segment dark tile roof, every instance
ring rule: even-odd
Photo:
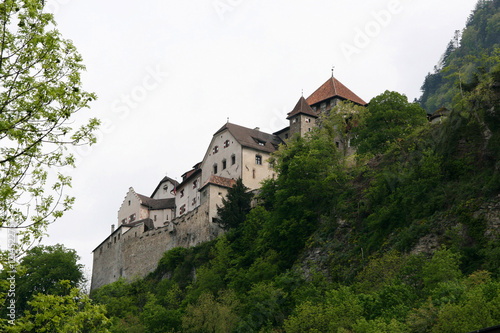
[[[143,205],[153,210],[167,209],[171,209],[175,208],[175,200],[174,198],[162,199],[154,199],[137,193],[137,195],[140,199],[142,204]]]
[[[179,184],[177,181],[169,177],[165,176],[159,183],[153,192],[151,196],[151,197],[155,197],[154,196],[159,189],[162,184],[168,181],[169,181],[175,185],[176,186],[180,185]]]
[[[313,117],[318,118],[318,116],[316,112],[311,108],[303,96],[299,99],[299,100],[296,105],[292,111],[288,113],[288,115],[287,119],[289,119],[296,115],[301,114],[309,115],[309,116]]]
[[[360,105],[366,105],[367,103],[355,94],[345,86],[339,81],[332,76],[319,88],[312,94],[307,98],[307,103],[312,106],[323,101],[331,98],[336,97],[346,100],[348,100]]]
[[[242,146],[270,153],[275,152],[278,148],[279,144],[284,142],[277,136],[272,134],[265,133],[257,129],[252,129],[230,123],[227,123],[217,131],[214,136],[220,133],[225,130],[228,130],[233,136]]]
[[[218,176],[214,175],[211,175],[211,176],[205,183],[201,188],[203,188],[208,185],[210,184],[228,188],[232,188],[236,184],[236,180],[228,178]]]
[[[278,131],[273,133],[274,135],[278,135],[282,133],[290,130],[290,126],[288,126]]]

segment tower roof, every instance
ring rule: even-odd
[[[348,100],[360,105],[366,105],[367,103],[349,89],[334,77],[332,76],[320,87],[312,94],[307,98],[307,102],[309,105],[313,105],[323,101],[331,98],[336,97],[346,100]]]
[[[289,119],[295,116],[295,115],[302,114],[308,115],[316,118],[318,117],[317,113],[311,108],[303,96],[299,99],[299,100],[296,105],[292,111],[288,113],[288,115],[287,119]]]

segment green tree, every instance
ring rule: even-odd
[[[94,333],[109,332],[110,320],[106,317],[104,306],[92,304],[88,296],[84,294],[77,288],[71,288],[71,283],[68,281],[61,281],[58,288],[67,290],[64,296],[38,294],[29,302],[31,311],[27,311],[24,316],[4,326],[4,332],[32,332],[41,333],[45,332],[56,333],[58,332],[63,333],[69,332],[82,333]]]
[[[456,280],[460,278],[462,274],[459,268],[460,262],[460,255],[451,251],[450,249],[442,248],[435,252],[431,260],[423,266],[422,270],[423,280],[425,286],[429,291],[438,286],[439,283]]]
[[[28,306],[29,301],[34,298],[37,294],[52,295],[64,295],[70,290],[58,282],[65,279],[71,288],[77,287],[84,279],[82,270],[83,266],[77,262],[80,259],[75,250],[65,248],[62,244],[52,246],[37,246],[27,251],[26,255],[21,259],[19,270],[20,274],[16,279],[16,311],[21,314]],[[6,279],[10,273],[5,269],[0,275],[0,279]]]
[[[76,130],[70,127],[76,112],[87,107],[96,96],[83,90],[80,75],[85,68],[79,55],[71,41],[63,39],[56,29],[53,15],[44,12],[45,0],[4,0],[0,5],[0,208],[0,227],[21,228],[19,246],[28,246],[32,240],[41,237],[47,225],[62,216],[63,212],[71,208],[75,199],[63,194],[63,190],[70,185],[70,178],[60,173],[51,177],[47,171],[51,168],[61,166],[74,166],[74,157],[67,152],[67,145],[82,145],[95,142],[95,138],[92,134],[99,122],[94,118]]]
[[[373,98],[368,105],[369,112],[357,128],[355,128],[356,138],[352,141],[358,148],[358,154],[373,154],[384,153],[394,143],[410,134],[415,128],[424,124],[427,122],[425,111],[417,103],[409,103],[407,97],[396,92],[387,91],[382,94]]]
[[[222,207],[217,207],[218,219],[218,223],[223,229],[227,230],[233,228],[237,228],[244,220],[250,209],[251,200],[253,196],[249,190],[243,183],[242,179],[238,178],[235,185],[229,189],[226,197],[222,199]]]
[[[220,292],[220,296],[216,298],[210,293],[205,293],[201,295],[195,304],[191,304],[187,306],[186,313],[182,320],[183,332],[201,332],[205,333],[212,332],[218,332],[222,333],[227,332],[232,332],[239,320],[237,314],[237,310],[239,306],[239,302],[234,293],[230,290]]]

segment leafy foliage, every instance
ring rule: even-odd
[[[63,195],[63,190],[72,184],[70,178],[59,173],[56,177],[49,177],[48,168],[74,165],[74,157],[66,152],[68,145],[79,145],[92,143],[96,140],[92,134],[99,122],[95,118],[75,131],[69,125],[73,120],[74,114],[89,104],[96,96],[83,90],[79,74],[85,69],[80,56],[71,42],[62,38],[56,29],[52,14],[44,12],[45,1],[37,0],[5,0],[0,5],[0,142],[0,226],[24,229],[20,233],[20,247],[27,247],[31,242],[41,237],[47,224],[62,216],[63,212],[71,208],[75,198]]]
[[[27,251],[26,255],[21,259],[17,271],[16,280],[16,311],[22,313],[29,308],[29,301],[39,294],[58,296],[64,296],[69,292],[70,288],[77,288],[84,280],[82,264],[78,264],[79,257],[75,250],[67,249],[63,246],[59,244],[52,246],[37,246]],[[11,275],[10,270],[4,269],[0,274],[0,279],[5,280]],[[63,285],[60,283],[61,279],[67,282]],[[2,310],[3,314],[7,310],[3,308]]]
[[[387,91],[371,100],[367,110],[343,103],[322,118],[321,126],[304,137],[294,136],[272,157],[278,178],[265,181],[257,198],[257,206],[245,214],[247,205],[237,204],[245,193],[244,188],[225,202],[230,218],[226,234],[214,241],[189,249],[176,248],[164,254],[156,272],[145,279],[129,283],[120,281],[95,291],[94,301],[105,304],[113,321],[112,331],[273,332],[445,332],[474,331],[500,322],[500,239],[495,220],[499,210],[498,197],[500,193],[500,112],[500,58],[493,52],[484,55],[482,62],[492,65],[482,70],[474,66],[467,69],[476,74],[473,81],[463,81],[460,94],[448,91],[453,96],[449,115],[437,124],[427,123],[424,110],[399,93]],[[452,62],[460,50],[456,40],[448,46],[444,63]],[[485,14],[483,8],[491,8],[493,1],[481,1],[475,12]],[[359,147],[356,155],[349,155],[349,139]],[[470,27],[483,19],[474,16],[469,21]],[[484,29],[496,29],[491,20]]]

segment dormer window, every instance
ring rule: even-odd
[[[256,143],[260,146],[265,146],[266,142],[267,141],[260,140],[262,139],[253,138]]]

